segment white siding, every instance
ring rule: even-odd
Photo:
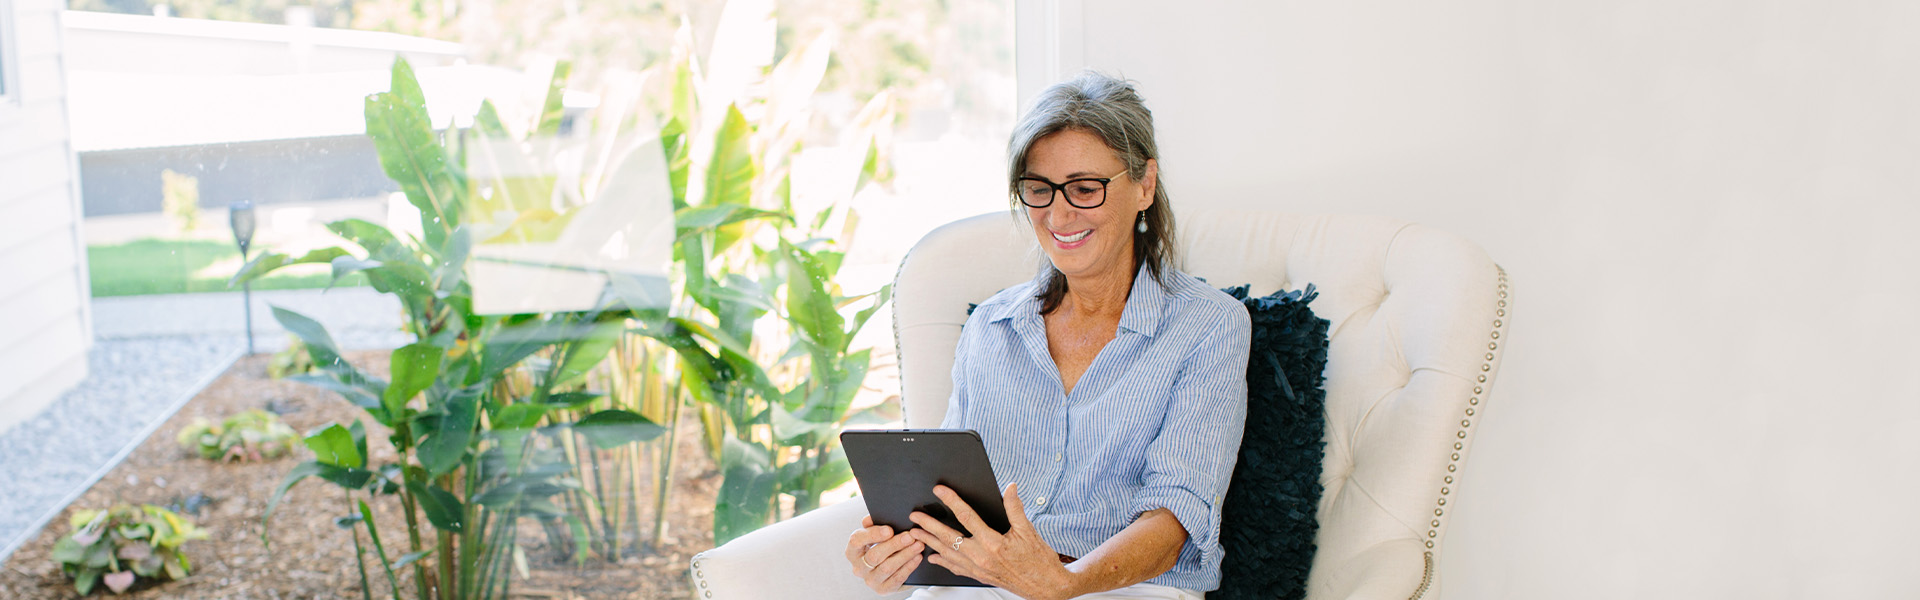
[[[30,417],[86,376],[86,353],[91,341],[88,306],[89,296],[80,231],[80,213],[69,134],[62,57],[59,0],[12,0],[15,60],[18,88],[8,91],[18,102],[0,104],[0,189],[0,285],[0,381],[0,432]]]

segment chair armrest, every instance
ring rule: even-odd
[[[818,509],[786,521],[770,525],[693,557],[690,571],[693,582],[693,596],[698,600],[753,600],[770,598],[843,599],[904,599],[914,588],[885,596],[875,595],[852,571],[843,554],[850,533],[856,530],[867,513],[865,503],[857,498]]]
[[[1320,577],[1314,577],[1320,584],[1317,589],[1309,589],[1308,597],[1316,599],[1337,598],[1347,600],[1402,600],[1419,599],[1429,593],[1433,566],[1420,542],[1410,537],[1379,543],[1342,562],[1330,564],[1316,564],[1314,568],[1326,570]]]

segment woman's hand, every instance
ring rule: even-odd
[[[946,486],[936,486],[933,493],[953,512],[967,532],[956,531],[924,513],[916,512],[909,517],[921,528],[910,531],[910,535],[938,552],[928,560],[953,572],[1006,590],[1029,600],[1046,600],[1076,597],[1074,576],[1061,564],[1058,553],[1043,541],[1027,517],[1017,494],[1017,484],[1009,484],[1003,492],[1003,499],[1010,526],[1005,534],[998,533],[984,523],[973,509]]]
[[[869,588],[880,594],[887,594],[899,590],[907,577],[919,566],[925,546],[906,533],[895,534],[888,526],[875,526],[870,515],[863,519],[862,527],[851,534],[845,554],[851,566],[853,574],[863,579]]]

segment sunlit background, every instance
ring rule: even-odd
[[[608,269],[607,257],[641,261],[633,270],[668,278],[671,239],[592,230],[610,215],[667,214],[678,190],[618,147],[660,155],[662,129],[692,130],[689,203],[725,202],[703,177],[731,104],[753,125],[753,206],[780,216],[745,223],[755,252],[776,251],[781,239],[836,256],[827,291],[848,296],[845,313],[880,304],[843,351],[862,354],[852,416],[869,427],[896,422],[898,389],[888,307],[874,301],[909,246],[933,226],[1005,206],[1003,153],[1015,106],[1013,2],[748,1],[542,2],[371,0],[171,2],[78,0],[66,5],[10,0],[15,29],[0,29],[0,98],[52,116],[0,126],[0,165],[37,211],[56,209],[66,188],[78,192],[80,244],[68,250],[41,225],[6,233],[0,255],[44,264],[5,271],[0,290],[43,296],[45,323],[4,339],[32,352],[11,352],[0,432],[0,557],[52,578],[40,528],[63,535],[74,511],[115,502],[153,503],[176,511],[227,541],[260,535],[261,497],[173,471],[206,468],[183,460],[170,439],[192,417],[219,422],[238,409],[265,409],[305,434],[329,422],[375,421],[367,416],[304,407],[305,396],[349,406],[330,393],[286,382],[307,369],[305,344],[285,330],[275,306],[312,317],[359,367],[386,372],[386,351],[415,341],[401,301],[370,286],[366,271],[336,276],[327,261],[283,267],[240,287],[230,281],[244,264],[233,215],[252,214],[246,259],[355,246],[326,225],[353,218],[418,238],[421,212],[387,170],[369,128],[367,97],[390,90],[395,59],[404,60],[419,82],[431,127],[459,143],[484,205],[467,218],[476,229],[473,306],[477,312],[584,311],[602,299],[600,279],[500,262],[533,258]],[[774,448],[774,464],[803,462],[827,442],[784,447],[713,410],[667,409],[672,358],[631,339],[572,389],[635,396],[633,409],[689,429],[634,448],[568,456],[582,489],[560,495],[580,517],[504,559],[529,589],[586,597],[684,596],[686,557],[713,544],[723,439],[737,434]],[[270,563],[256,538],[244,552],[198,566],[203,587],[175,588],[185,594],[255,593],[296,598],[352,581],[354,537],[337,530],[298,535]],[[782,354],[795,332],[776,318],[752,325],[754,356],[781,388],[807,385],[806,363]],[[786,268],[737,246],[707,270],[757,278]],[[14,159],[63,138],[76,168],[64,182],[57,161]],[[342,511],[288,505],[277,535],[301,529],[301,511],[331,519]],[[84,274],[87,300],[41,275],[63,268]],[[531,181],[554,192],[530,205],[507,197]],[[833,482],[803,506],[846,499],[854,488]],[[264,462],[257,484],[276,483],[296,461]],[[382,518],[395,560],[409,527]],[[791,494],[774,498],[774,519],[800,511]],[[589,556],[611,579],[568,568]],[[263,581],[264,568],[293,569],[281,586]],[[322,493],[317,480],[295,488],[294,497]],[[79,302],[81,312],[55,315],[62,300]],[[401,568],[398,586],[415,586],[413,569]],[[156,452],[176,462],[155,466],[141,456]],[[674,314],[700,312],[683,296]],[[254,373],[259,383],[229,382],[238,373]],[[0,588],[34,596],[52,588]],[[245,459],[219,445],[216,458]],[[505,129],[490,133],[487,110]]]

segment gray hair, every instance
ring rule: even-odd
[[[1014,128],[1009,145],[1009,193],[1017,198],[1018,179],[1026,172],[1028,154],[1034,144],[1045,137],[1066,130],[1080,130],[1097,135],[1122,163],[1136,182],[1146,175],[1147,161],[1159,159],[1152,116],[1131,82],[1087,70],[1072,79],[1050,86],[1039,95],[1022,120]],[[1149,231],[1133,235],[1135,268],[1146,268],[1164,287],[1166,274],[1175,265],[1175,230],[1163,170],[1158,177],[1152,202],[1143,216]],[[1042,301],[1042,315],[1056,309],[1068,286],[1064,276],[1048,263],[1044,268],[1053,272],[1049,282],[1036,296]],[[1010,199],[1012,209],[1019,211],[1018,199]]]

